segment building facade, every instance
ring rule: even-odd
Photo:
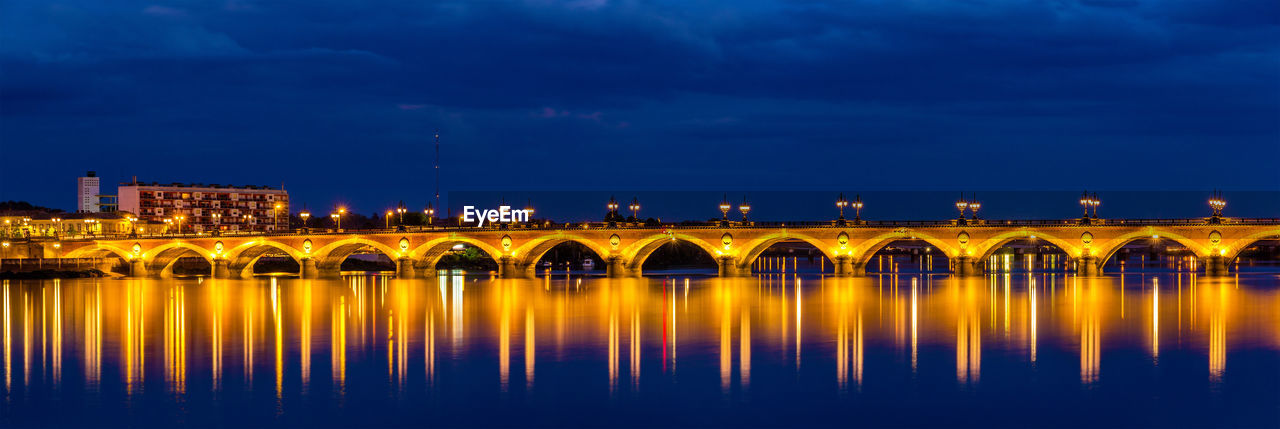
[[[77,178],[77,204],[76,211],[80,213],[95,213],[100,211],[100,202],[99,198],[100,192],[100,178],[96,176],[96,171],[88,171],[85,177],[81,177]]]
[[[119,210],[137,214],[139,219],[155,222],[164,222],[172,225],[174,230],[183,233],[230,232],[270,232],[287,230],[289,226],[289,199],[286,190],[262,186],[234,186],[228,185],[140,183],[136,181],[132,183],[122,183],[118,189]]]

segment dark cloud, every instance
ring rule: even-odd
[[[0,171],[0,199],[26,199],[48,205],[70,206],[70,177],[92,168],[119,179],[287,184],[300,200],[319,205],[338,199],[371,207],[428,193],[429,133],[439,127],[445,136],[446,188],[804,187],[1161,188],[1280,188],[1270,160],[1280,157],[1280,7],[1275,1],[1209,1],[745,2],[720,3],[599,1],[553,2],[233,1],[0,3],[0,138],[6,159],[44,159]]]

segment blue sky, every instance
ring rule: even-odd
[[[96,169],[108,184],[126,180],[280,185],[313,208],[343,203],[365,213],[402,201],[418,207],[433,193],[431,133],[442,131],[443,190],[625,191],[630,190],[1108,190],[1280,190],[1280,3],[1273,1],[966,1],[732,2],[526,1],[522,2],[234,1],[3,1],[0,9],[0,197],[72,209],[76,175]]]

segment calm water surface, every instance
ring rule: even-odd
[[[1018,274],[959,279],[941,275],[902,275],[847,279],[789,274],[736,279],[673,276],[626,280],[561,276],[531,280],[501,280],[466,275],[410,280],[373,276],[340,279],[170,280],[83,279],[3,282],[3,384],[0,425],[110,425],[485,426],[580,425],[601,426],[706,425],[1187,426],[1278,426],[1280,416],[1280,275],[1252,274],[1223,278],[1170,273],[1083,278],[1059,274]]]

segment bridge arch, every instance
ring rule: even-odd
[[[681,241],[693,244],[706,252],[714,261],[724,254],[723,250],[699,238],[679,233],[671,233],[669,234],[658,234],[642,238],[624,248],[620,253],[628,270],[634,273],[638,273],[646,259],[662,246],[673,241]]]
[[[785,230],[780,232],[759,237],[745,244],[738,263],[741,268],[751,267],[756,258],[773,245],[785,241],[798,241],[810,244],[830,260],[834,261],[836,255],[828,242],[823,241],[810,235],[796,233]]]
[[[143,260],[147,267],[148,272],[156,272],[162,277],[168,277],[172,275],[173,265],[179,258],[194,255],[203,259],[212,266],[213,262],[213,255],[209,250],[186,242],[179,241],[164,244],[143,252]]]
[[[974,256],[981,260],[985,260],[1005,245],[1011,242],[1022,239],[1032,239],[1048,241],[1072,257],[1080,257],[1082,252],[1081,248],[1064,239],[1040,231],[1030,230],[1020,230],[1016,231],[1011,231],[991,237],[979,243],[975,247]]]
[[[1247,248],[1257,242],[1265,240],[1271,240],[1280,239],[1280,228],[1277,228],[1256,233],[1234,240],[1230,244],[1222,243],[1222,249],[1226,251],[1225,256],[1228,262],[1234,260]]]
[[[848,253],[853,256],[854,266],[865,266],[874,256],[878,252],[895,241],[910,240],[922,240],[937,248],[944,253],[946,257],[951,258],[959,256],[959,250],[945,241],[927,234],[909,230],[907,231],[898,231],[882,234],[866,240],[855,247]]]
[[[313,252],[317,267],[324,271],[335,271],[339,269],[342,263],[348,257],[363,248],[370,247],[385,255],[393,261],[404,255],[400,251],[380,242],[357,237],[353,237],[329,243]]]
[[[457,244],[467,244],[478,248],[484,252],[498,264],[502,253],[497,247],[483,241],[472,238],[456,235],[450,235],[428,241],[416,247],[410,251],[410,255],[417,261],[418,268],[434,269],[437,263]]]
[[[1184,236],[1164,230],[1149,228],[1144,230],[1128,233],[1111,239],[1099,245],[1097,254],[1098,258],[1097,262],[1099,270],[1123,247],[1136,240],[1156,238],[1173,240],[1185,246],[1198,258],[1206,258],[1209,254],[1209,249],[1197,242]]]
[[[259,240],[241,244],[227,251],[228,270],[234,275],[244,278],[252,278],[254,265],[262,256],[274,251],[279,251],[284,253],[300,264],[304,257],[304,253],[290,246],[279,242],[267,240]]]
[[[66,253],[61,257],[68,258],[105,257],[111,254],[127,261],[131,259],[134,255],[127,250],[99,242],[96,242],[94,246],[87,246],[78,248]]]
[[[556,246],[568,242],[575,242],[583,245],[600,257],[606,259],[613,255],[612,251],[603,244],[595,242],[577,235],[564,233],[558,233],[533,239],[516,249],[515,254],[524,264],[535,264],[549,251]]]

